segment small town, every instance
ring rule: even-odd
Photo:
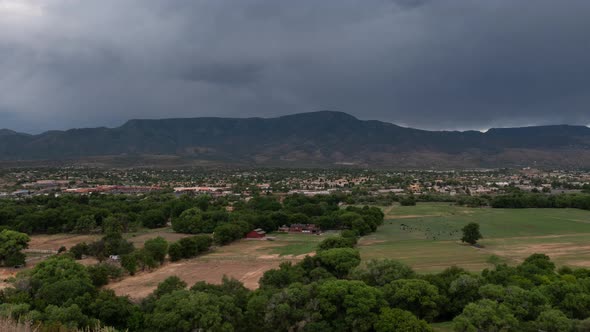
[[[42,195],[79,194],[122,194],[139,195],[157,191],[168,191],[177,194],[204,194],[216,197],[229,197],[244,199],[261,194],[274,194],[281,195],[300,194],[311,196],[339,193],[369,196],[439,195],[458,196],[476,196],[500,194],[517,190],[526,192],[556,194],[563,193],[577,193],[590,189],[590,172],[563,170],[543,170],[531,168],[513,169],[493,169],[453,171],[430,171],[420,170],[388,171],[353,169],[299,169],[227,170],[222,172],[200,169],[160,170],[144,169],[106,170],[77,168],[63,169],[4,169],[0,175],[0,197],[15,198]]]

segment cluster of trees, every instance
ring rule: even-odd
[[[208,235],[198,235],[181,239],[178,241],[170,243],[160,236],[145,241],[144,247],[140,249],[136,249],[130,241],[124,240],[120,231],[113,230],[108,233],[100,240],[89,244],[83,243],[78,244],[70,248],[69,252],[75,260],[81,259],[85,256],[93,256],[99,259],[101,264],[96,265],[94,270],[90,271],[94,281],[94,271],[100,275],[95,278],[103,281],[102,285],[108,284],[109,279],[120,277],[124,271],[133,276],[139,270],[153,269],[164,263],[167,256],[172,261],[177,261],[181,259],[191,258],[208,251],[213,242],[213,238]],[[102,263],[106,258],[111,256],[115,256],[119,257],[122,269],[119,271],[115,271],[111,268],[114,264],[106,263]]]
[[[416,199],[414,195],[406,195],[408,196],[402,197],[399,201],[401,206],[415,206],[416,204]]]
[[[170,220],[179,216],[186,210],[195,207],[224,205],[228,203],[222,200],[213,201],[207,196],[183,196],[179,198],[169,193],[153,193],[146,196],[116,195],[106,195],[100,194],[84,196],[69,195],[53,196],[36,196],[21,200],[14,200],[4,199],[0,200],[0,229],[9,229],[30,234],[41,233],[45,234],[69,232],[78,233],[98,233],[102,231],[104,221],[109,217],[115,218],[122,221],[124,231],[131,231],[140,227],[155,228],[165,226]]]
[[[524,193],[520,192],[512,194],[495,196],[491,201],[490,205],[495,208],[574,208],[590,210],[590,194],[571,194],[547,195],[536,193]]]
[[[397,196],[393,195],[387,196],[390,202],[382,202],[383,198],[366,199],[366,202],[371,203],[380,202],[380,205],[388,205],[394,202],[398,202],[403,206],[412,206],[419,202],[447,202],[470,207],[484,207],[489,206],[495,208],[574,208],[590,210],[590,190],[585,189],[580,193],[570,194],[550,194],[546,192],[529,192],[523,191],[517,188],[512,188],[509,193],[497,195],[487,195],[473,196],[465,195],[453,196],[442,194],[426,194],[417,196],[411,195]],[[351,198],[346,199],[351,201]]]
[[[472,207],[490,206],[494,208],[574,208],[590,210],[590,194],[586,193],[570,194],[560,194],[554,195],[539,193],[526,192],[518,190],[512,193],[493,196],[486,195],[478,196],[461,196],[455,199],[457,204]]]
[[[194,257],[201,253],[205,252],[209,249],[212,244],[213,240],[210,236],[206,235],[196,235],[196,236],[184,238],[176,242],[170,244],[168,248],[168,254],[171,261],[178,261],[182,259],[185,259]]]
[[[365,207],[361,208],[353,206],[341,209],[339,205],[346,197],[342,195],[335,194],[331,195],[310,197],[303,195],[292,195],[287,197],[281,202],[275,196],[257,196],[246,202],[236,202],[233,206],[233,213],[228,213],[222,208],[217,206],[195,207],[184,211],[176,218],[172,218],[172,227],[176,232],[193,234],[204,233],[214,233],[218,243],[224,244],[240,238],[251,229],[260,228],[268,232],[276,231],[280,226],[298,223],[303,224],[315,224],[324,229],[351,229],[361,235],[375,231],[378,225],[382,224],[384,216],[381,210],[376,207]]]
[[[295,223],[316,224],[323,229],[353,229],[362,235],[374,230],[382,221],[383,215],[379,208],[358,208],[352,206],[342,210],[339,205],[349,200],[350,195],[338,194],[310,197],[303,195],[292,195],[284,198],[282,202],[275,196],[256,196],[247,202],[243,201],[231,202],[234,213],[228,213],[226,207],[231,204],[224,198],[214,199],[208,196],[192,196],[184,195],[178,198],[169,193],[152,193],[145,196],[111,195],[90,195],[86,196],[62,195],[58,197],[50,196],[37,196],[21,200],[0,200],[0,230],[5,229],[31,234],[42,233],[107,233],[110,225],[116,222],[124,232],[134,231],[141,227],[153,228],[164,227],[169,221],[176,232],[193,234],[216,233],[216,229],[221,226],[220,232],[238,234],[238,227],[223,225],[234,224],[247,231],[256,228],[261,228],[268,232],[275,231],[278,227]]]
[[[361,266],[359,252],[354,248],[352,233],[324,240],[316,256],[307,257],[298,264],[284,263],[277,269],[267,271],[260,280],[260,288],[253,291],[247,289],[238,281],[225,278],[219,286],[200,282],[188,288],[186,283],[176,277],[171,277],[162,282],[153,293],[138,304],[98,287],[101,283],[98,276],[108,274],[107,267],[86,268],[76,262],[67,254],[54,256],[17,277],[13,287],[0,291],[0,315],[43,322],[46,328],[93,326],[98,323],[132,331],[375,331],[379,332],[400,331],[432,332],[429,322],[452,321],[455,331],[552,331],[559,332],[590,331],[590,269],[557,268],[546,255],[533,254],[517,267],[500,264],[477,275],[453,266],[438,274],[420,275],[404,264],[390,260],[372,260]]]
[[[354,248],[357,243],[357,236],[355,231],[349,230],[345,230],[341,232],[340,236],[330,237],[321,241],[318,247],[318,251],[327,250],[337,248]]]

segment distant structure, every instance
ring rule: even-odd
[[[320,234],[321,230],[317,225],[313,224],[292,224],[289,226],[284,225],[280,227],[279,227],[278,231],[280,232],[289,233],[299,233],[316,234]]]
[[[104,186],[99,186],[87,188],[73,188],[64,190],[66,193],[81,194],[101,193],[118,194],[139,194],[162,190],[162,188],[158,186],[129,186],[107,185],[102,185]]]
[[[259,228],[253,230],[246,234],[246,238],[249,239],[262,239],[266,237],[266,232],[263,230]]]

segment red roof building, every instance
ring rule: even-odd
[[[299,233],[320,234],[321,230],[317,225],[313,224],[292,224],[289,226],[284,225],[281,227],[279,227],[278,231],[280,232]]]
[[[258,239],[266,237],[266,232],[263,230],[259,228],[254,230],[253,230],[246,234],[246,238],[251,239]]]

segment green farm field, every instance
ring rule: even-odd
[[[468,208],[442,203],[420,203],[416,206],[408,207],[396,206],[383,208],[386,215],[384,225],[379,228],[377,232],[364,237],[358,242],[363,260],[378,258],[389,258],[403,262],[411,266],[418,272],[439,272],[450,266],[455,265],[473,271],[479,271],[490,266],[491,257],[497,261],[513,264],[517,264],[532,253],[546,253],[559,265],[590,267],[590,211],[571,209],[510,209]],[[469,222],[478,222],[484,239],[479,242],[484,248],[476,248],[460,243],[461,228]]]

